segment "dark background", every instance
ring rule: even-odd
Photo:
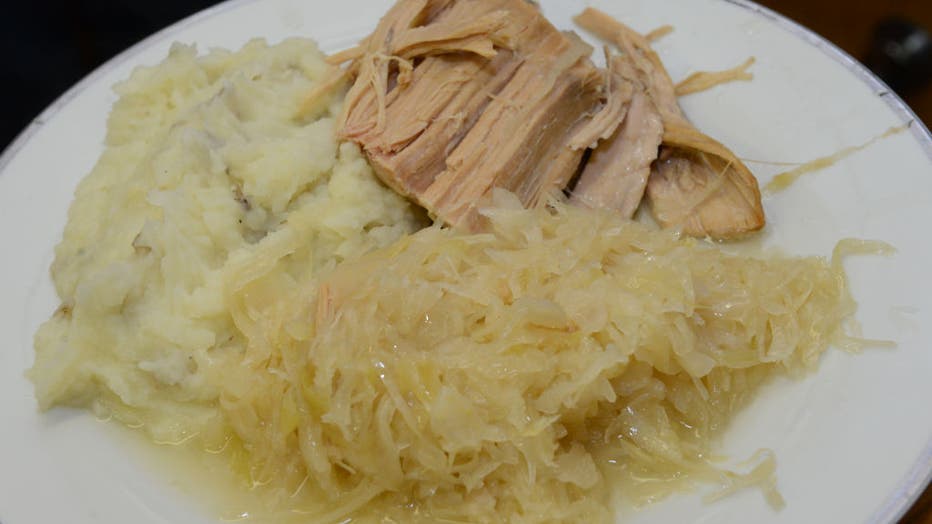
[[[0,150],[4,149],[27,124],[70,87],[95,68],[145,37],[184,17],[217,3],[213,0],[26,0],[5,3],[0,20],[0,46],[7,62],[0,66],[0,90],[3,106],[0,110]]]
[[[211,0],[160,0],[149,2],[134,0],[34,0],[7,3],[0,21],[0,46],[8,62],[0,66],[0,88],[4,105],[0,112],[0,149],[4,149],[27,124],[67,89],[96,67],[149,34],[215,3]],[[821,34],[870,67],[894,88],[928,125],[932,124],[932,26],[932,0],[762,0],[762,4],[784,14]],[[932,493],[927,492],[903,523],[932,524]]]

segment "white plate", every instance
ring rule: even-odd
[[[801,254],[827,254],[840,237],[880,238],[900,249],[895,258],[862,258],[848,264],[864,330],[870,337],[896,339],[899,349],[852,356],[831,351],[817,374],[801,382],[783,382],[770,387],[737,420],[723,442],[723,451],[742,458],[758,447],[771,447],[777,452],[779,485],[788,505],[781,513],[770,510],[757,493],[750,491],[711,505],[703,505],[696,495],[677,496],[624,519],[636,523],[673,522],[888,522],[896,519],[924,487],[932,470],[932,350],[932,244],[926,238],[932,219],[932,138],[918,121],[910,130],[882,141],[827,170],[807,176],[783,194],[765,200],[771,223],[764,242]],[[76,182],[90,170],[101,150],[106,116],[115,97],[109,88],[138,65],[159,63],[172,41],[196,43],[201,47],[237,47],[256,35],[275,41],[294,34],[314,37],[328,51],[346,47],[367,33],[391,2],[387,0],[241,0],[220,5],[153,36],[97,70],[44,112],[0,159],[0,334],[0,521],[4,524],[53,523],[212,523],[210,513],[179,491],[183,481],[151,472],[147,460],[129,451],[112,430],[82,412],[37,413],[31,387],[22,374],[32,361],[32,334],[57,304],[47,272]],[[570,16],[587,4],[597,5],[641,30],[672,23],[677,29],[656,46],[676,79],[696,70],[729,67],[756,55],[755,80],[721,87],[684,99],[685,112],[702,128],[745,158],[802,162],[863,141],[915,116],[858,64],[815,35],[769,11],[742,0],[653,0],[541,1],[546,14],[560,27],[571,28]],[[752,163],[751,167],[765,183],[778,168]]]

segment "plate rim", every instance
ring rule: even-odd
[[[859,61],[824,37],[798,22],[752,0],[712,0],[750,11],[772,23],[780,29],[798,38],[842,66],[881,98],[888,107],[909,123],[910,133],[925,153],[928,160],[932,163],[932,134],[926,125],[895,91]],[[122,51],[87,74],[55,100],[27,124],[5,148],[0,155],[0,176],[4,175],[9,164],[41,128],[61,110],[100,78],[137,56],[145,50],[193,25],[222,13],[261,0],[224,0],[219,3],[188,16],[150,35]],[[912,468],[902,476],[895,489],[884,497],[884,502],[868,517],[867,522],[898,522],[912,507],[932,481],[932,435],[930,435],[924,448],[916,459]]]

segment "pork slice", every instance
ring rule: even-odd
[[[639,206],[644,194],[651,172],[651,165],[657,158],[663,135],[663,125],[659,114],[650,97],[644,91],[636,91],[633,96],[623,123],[610,138],[594,149],[572,193],[571,202],[589,207],[611,209],[628,218],[632,217]]]
[[[355,86],[363,85],[363,91],[349,110],[340,135],[361,145],[380,178],[397,191],[416,200],[446,166],[445,159],[459,144],[487,107],[532,53],[528,52],[548,35],[557,33],[532,5],[520,0],[450,0],[440,9],[429,10],[426,23],[392,33],[379,53],[367,55],[373,60],[388,60],[393,64],[413,66],[406,81],[380,85],[358,77]],[[481,53],[463,48],[481,40]],[[494,45],[494,53],[487,53],[488,45]]]
[[[574,34],[560,32],[543,17],[535,5],[524,0],[449,0],[444,4],[424,0],[397,11],[405,16],[403,21],[383,20],[378,31],[366,39],[367,51],[355,50],[345,53],[360,63],[353,89],[357,91],[340,129],[341,136],[360,144],[381,180],[450,224],[471,228],[477,227],[476,207],[493,186],[513,190],[525,205],[537,205],[545,194],[560,190],[577,170],[585,149],[569,146],[574,136],[609,136],[618,124],[603,115],[601,124],[586,126],[602,109],[623,110],[623,104],[605,104],[604,77],[589,59],[592,49]]]
[[[663,227],[678,228],[690,235],[726,239],[739,237],[764,227],[765,218],[757,180],[746,166],[726,147],[699,131],[689,122],[678,103],[673,82],[656,53],[644,37],[601,11],[589,8],[574,19],[582,26],[604,39],[614,42],[631,62],[638,78],[659,113],[663,127],[662,149],[663,161],[654,162],[645,192],[653,215]],[[606,170],[601,176],[610,176]]]
[[[346,98],[340,124],[340,135],[363,145],[383,146],[381,134],[386,131],[386,122],[390,117],[395,135],[400,127],[410,126],[411,120],[388,114],[388,106],[405,93],[406,89],[415,77],[430,83],[438,79],[449,84],[472,76],[485,62],[455,59],[464,56],[475,55],[489,59],[496,54],[490,32],[502,27],[508,19],[511,13],[498,7],[502,0],[464,1],[442,0],[400,0],[381,20],[374,33],[365,39],[348,70],[356,72],[356,79]],[[430,114],[442,107],[447,99],[442,96],[423,100],[425,107],[418,114]],[[445,71],[440,71],[446,59],[430,55],[453,55],[455,63],[449,64]],[[522,23],[520,18],[510,23]]]
[[[571,138],[585,123],[587,116],[600,102],[602,76],[587,57],[592,49],[573,35],[552,33],[527,58],[503,90],[495,97],[463,139],[446,160],[446,168],[420,197],[422,204],[449,223],[467,229],[475,230],[481,226],[476,206],[495,186],[513,191],[525,206],[538,205],[544,196],[562,188],[574,174],[584,152],[570,147]]]
[[[510,80],[521,63],[507,51],[501,51],[492,61],[482,61],[472,57],[448,57],[415,70],[425,74],[411,83],[411,87],[388,107],[389,121],[393,123],[379,136],[365,136],[360,140],[378,176],[390,186],[405,196],[414,197],[426,190],[440,172],[446,168],[446,158],[458,145],[496,95]]]
[[[349,128],[351,134],[361,132],[368,128],[384,126],[385,121],[384,108],[384,98],[387,91],[391,74],[391,60],[380,59],[389,53],[394,38],[409,29],[425,23],[428,19],[447,8],[450,0],[398,0],[381,19],[374,32],[362,42],[358,51],[349,54],[355,58],[349,68],[356,76],[356,80],[347,93],[344,102],[344,108],[338,123],[340,128],[345,130]],[[371,98],[376,98],[374,119],[364,120],[357,117],[354,124],[349,123],[354,113],[359,114],[367,111],[372,104]]]
[[[761,228],[764,222],[763,212],[759,206],[760,196],[756,181],[751,173],[745,169],[736,169],[720,157],[694,150],[674,149],[665,151],[657,162],[649,180],[647,191],[653,215],[662,226],[669,228],[680,228],[683,233],[698,237],[709,237],[726,240],[738,238]]]
[[[593,8],[588,8],[574,18],[575,22],[605,41],[614,43],[623,53],[621,59],[616,61],[616,67],[623,68],[627,77],[638,82],[649,95],[664,122],[673,122],[682,123],[687,121],[678,103],[673,82],[659,57],[645,37],[603,12]]]
[[[621,63],[620,57],[611,57],[607,47],[605,53],[607,69],[602,72],[605,79],[603,90],[603,103],[591,117],[588,121],[572,138],[570,146],[575,149],[595,148],[600,140],[606,139],[613,135],[623,121],[635,89],[635,84],[625,74],[625,64]]]
[[[464,51],[488,58],[494,56],[496,43],[500,46],[508,41],[505,35],[500,36],[496,34],[508,25],[509,10],[497,10],[475,18],[464,23],[457,20],[442,20],[430,25],[413,28],[400,35],[393,45],[392,53],[405,58],[443,54],[459,51]]]

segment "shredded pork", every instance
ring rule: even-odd
[[[340,124],[340,137],[360,144],[381,180],[447,223],[473,232],[485,228],[478,209],[496,187],[512,191],[526,208],[541,205],[568,189],[571,203],[614,210],[630,218],[646,198],[658,223],[694,236],[731,239],[764,227],[764,215],[756,179],[738,158],[723,145],[698,131],[687,119],[677,101],[678,90],[649,42],[670,30],[666,27],[645,37],[602,12],[589,8],[576,18],[577,24],[618,47],[622,54],[606,53],[606,69],[597,68],[590,59],[592,49],[573,33],[559,31],[544,18],[535,4],[522,0],[399,0],[380,22],[375,31],[358,46],[331,57],[331,63],[350,62],[345,71],[356,79],[348,94]],[[708,87],[722,78],[705,75],[686,80],[685,88]],[[724,74],[740,76],[744,69]]]
[[[691,74],[685,79],[676,84],[675,91],[678,96],[683,96],[704,91],[721,84],[737,81],[749,81],[753,79],[753,74],[747,71],[756,61],[755,57],[750,57],[739,65],[732,68],[720,71],[702,71]]]
[[[590,133],[595,139],[610,135],[619,124],[618,113],[626,108],[620,99],[609,108],[616,118],[605,118],[592,126],[592,117],[608,106],[605,74],[590,61],[591,48],[574,34],[560,32],[543,17],[536,6],[522,0],[477,0],[447,1],[401,0],[381,21],[373,35],[366,40],[366,48],[342,54],[354,61],[348,68],[356,72],[356,82],[348,95],[341,135],[361,145],[381,179],[391,187],[414,200],[448,223],[472,230],[482,228],[476,208],[495,186],[513,191],[526,206],[534,206],[561,190],[575,173],[589,144],[573,147],[572,141]]]
[[[578,204],[616,210],[624,216],[630,218],[638,208],[643,197],[651,170],[651,165],[657,157],[663,134],[663,124],[659,113],[645,86],[626,59],[616,56],[608,63],[632,86],[636,86],[622,124],[608,140],[594,149],[572,194],[571,201]]]

